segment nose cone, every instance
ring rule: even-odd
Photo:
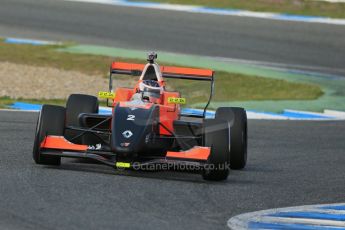
[[[120,155],[127,156],[135,155],[140,152],[145,150],[147,142],[146,137],[150,135],[155,129],[156,120],[158,117],[158,107],[154,105],[147,108],[135,107],[135,105],[128,105],[121,107],[120,104],[115,107],[112,121],[112,125],[111,146],[112,151]]]

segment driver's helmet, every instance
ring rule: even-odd
[[[142,94],[142,99],[146,101],[148,101],[152,103],[157,103],[161,96],[164,90],[164,87],[160,85],[157,81],[153,80],[143,80],[143,81],[139,83],[139,90]]]

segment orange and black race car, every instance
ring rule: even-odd
[[[79,94],[71,94],[65,107],[50,105],[43,105],[38,118],[33,151],[33,159],[37,164],[52,165],[60,165],[61,157],[86,158],[94,160],[116,168],[143,169],[184,169],[200,172],[205,180],[226,180],[230,169],[241,169],[245,167],[247,158],[247,119],[244,108],[226,107],[218,108],[213,119],[206,119],[206,110],[211,101],[214,89],[214,71],[206,69],[185,68],[166,66],[160,66],[156,63],[157,55],[149,52],[147,65],[118,62],[112,63],[110,72],[109,91],[99,93],[99,97],[107,99],[107,104],[112,107],[112,114],[107,115],[99,114],[99,103],[97,97]],[[210,96],[202,114],[181,114],[181,105],[186,102],[186,98],[182,98],[179,92],[168,91],[165,79],[176,79],[189,80],[210,82]],[[134,88],[118,88],[113,91],[113,80],[115,75],[127,75],[140,77]]]

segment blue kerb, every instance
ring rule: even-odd
[[[314,114],[305,113],[295,112],[284,111],[282,114],[284,116],[291,118],[309,119],[329,119],[333,117],[327,116],[326,116]]]
[[[104,114],[105,115],[112,114],[112,111],[111,110],[99,109],[99,114]]]
[[[37,110],[37,111],[41,110],[42,105],[36,104],[24,103],[20,102],[17,102],[13,103],[13,104],[9,106],[9,108],[23,110],[31,111],[33,110]]]
[[[196,115],[200,116],[203,115],[203,110],[197,109],[183,108],[181,112],[182,114],[187,115]],[[206,117],[209,118],[213,118],[215,116],[215,112],[213,111],[207,111],[206,113]]]
[[[335,214],[316,212],[278,212],[280,213],[276,213],[268,215],[269,216],[276,217],[295,218],[313,219],[324,220],[343,221],[345,221],[345,215],[343,214]]]
[[[328,226],[312,225],[296,224],[290,223],[292,224],[286,223],[275,223],[259,222],[255,222],[253,221],[248,223],[248,228],[252,230],[261,229],[266,229],[266,230],[270,229],[275,230],[327,230],[325,229],[334,230],[345,230],[345,228],[333,227]]]
[[[198,7],[193,10],[194,11],[195,11],[207,13],[224,14],[232,14],[242,12],[242,10],[234,9],[226,9],[216,8],[202,7]]]
[[[307,119],[331,119],[335,117],[320,115],[316,114],[312,114],[305,112],[307,113],[300,112],[296,112],[284,111],[283,113],[277,114],[279,113],[267,112],[261,112],[253,110],[248,110],[248,112],[251,112],[266,115],[284,117],[290,118]]]
[[[321,209],[336,210],[338,210],[343,211],[341,210],[345,211],[345,205],[341,205],[337,206],[329,206],[321,207]]]
[[[134,2],[124,1],[120,1],[120,3],[124,4],[122,5],[132,6],[147,7],[160,5],[162,4],[150,2]]]
[[[326,19],[326,17],[316,16],[299,15],[290,14],[286,13],[281,13],[283,14],[279,14],[277,15],[283,18],[286,18],[300,20],[311,20],[322,19]]]
[[[53,43],[51,42],[35,40],[27,39],[8,38],[6,38],[5,41],[5,43],[14,44],[22,44],[39,45],[52,45]]]

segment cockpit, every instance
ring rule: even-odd
[[[145,66],[143,70],[138,83],[136,87],[136,92],[132,97],[131,101],[136,101],[140,100],[141,102],[160,103],[160,101],[161,97],[164,92],[165,89],[164,82],[160,68],[158,64],[153,61],[157,58],[157,54],[153,53],[149,53],[148,58],[149,63]]]

